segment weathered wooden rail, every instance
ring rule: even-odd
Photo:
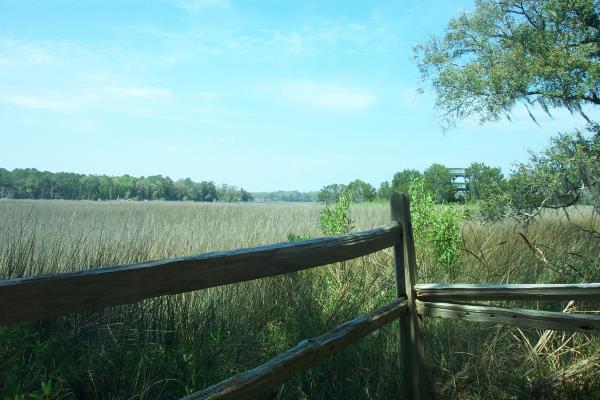
[[[320,360],[397,319],[400,325],[399,345],[406,392],[404,397],[414,399],[429,399],[430,388],[426,385],[422,333],[422,316],[462,319],[476,322],[497,323],[530,328],[562,330],[600,334],[600,316],[594,315],[505,308],[488,305],[461,303],[466,301],[551,300],[581,300],[598,302],[600,298],[600,284],[516,285],[416,284],[416,260],[408,199],[406,195],[395,193],[391,199],[391,222],[384,226],[360,233],[216,253],[150,262],[10,280],[0,281],[0,325],[43,319],[80,311],[132,303],[148,298],[191,291],[283,274],[356,258],[393,246],[398,299],[366,315],[347,322],[318,337],[302,341],[295,347],[264,364],[190,395],[184,399],[247,399],[258,395],[290,378],[297,372],[311,367]]]

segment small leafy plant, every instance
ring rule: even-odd
[[[435,204],[433,194],[426,189],[423,180],[417,179],[410,184],[409,195],[411,202],[411,217],[416,245],[420,248],[425,256],[432,259],[443,268],[450,280],[454,279],[454,261],[457,255],[461,241],[460,227],[461,213],[450,207]]]
[[[354,222],[350,216],[351,194],[349,191],[345,191],[340,197],[337,203],[332,207],[328,202],[325,207],[320,213],[319,223],[322,233],[327,236],[332,236],[344,234],[351,232],[354,227]]]

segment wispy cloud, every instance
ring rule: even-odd
[[[303,106],[313,108],[331,111],[354,110],[359,110],[367,108],[376,102],[377,96],[372,92],[366,89],[343,85],[319,82],[308,80],[296,80],[284,82],[280,87],[278,91],[280,96],[289,102]]]
[[[173,98],[171,92],[164,88],[148,86],[99,86],[87,87],[83,84],[73,86],[69,90],[40,92],[33,90],[21,90],[17,92],[6,91],[0,94],[0,102],[22,108],[44,110],[56,112],[75,112],[87,109],[99,109],[126,112],[132,102],[147,104],[161,100]]]
[[[23,40],[16,40],[9,37],[0,37],[0,65],[12,65],[27,66],[45,64],[51,63],[55,61],[55,57],[53,55],[48,43],[42,42],[35,42]]]
[[[30,95],[0,95],[0,102],[23,108],[32,109],[36,109],[54,111],[64,111],[72,108],[74,104],[70,104],[62,99],[56,99]]]
[[[278,61],[288,57],[312,57],[333,52],[347,54],[360,54],[385,53],[396,51],[400,40],[398,35],[384,28],[374,20],[340,19],[296,25],[283,28],[277,24],[267,23],[259,29],[254,29],[243,24],[236,26],[226,25],[216,27],[210,24],[198,25],[192,24],[189,29],[177,30],[165,29],[156,25],[129,26],[121,29],[131,37],[138,36],[140,41],[154,40],[162,54],[143,59],[142,54],[134,54],[129,57],[135,60],[142,59],[144,66],[159,64],[168,67],[209,57],[241,59],[245,61],[270,60]],[[180,8],[186,8],[191,12],[200,12],[205,4],[220,4],[225,2],[215,1],[179,4]]]
[[[171,93],[168,89],[146,86],[110,86],[104,89],[108,94],[113,95],[119,97],[132,98],[147,99],[151,100],[168,98],[173,97]]]
[[[170,3],[174,6],[185,11],[190,13],[195,14],[199,12],[204,8],[208,6],[229,6],[230,4],[228,0],[172,0]]]

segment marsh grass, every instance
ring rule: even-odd
[[[260,364],[303,339],[317,335],[395,298],[390,249],[355,260],[292,274],[172,296],[32,323],[0,328],[0,390],[4,398],[126,398],[131,399],[176,398]],[[0,201],[0,278],[5,279],[261,245],[285,241],[290,233],[303,236],[320,236],[318,223],[320,206],[313,204],[236,204],[33,201]],[[578,334],[509,328],[427,318],[425,328],[429,370],[438,398],[565,398],[598,396],[598,340]],[[452,275],[457,282],[582,282],[599,280],[600,241],[592,234],[600,224],[587,209],[566,217],[560,214],[547,215],[525,229],[511,222],[488,226],[466,221],[462,229],[462,248]],[[398,365],[397,326],[392,324],[266,394],[264,398],[309,399],[379,399],[396,397],[403,390]],[[352,206],[351,214],[358,231],[387,223],[390,209],[384,204]],[[419,273],[421,281],[448,281],[448,270],[421,255]],[[531,302],[511,305],[549,309],[588,310],[585,304],[539,304]]]

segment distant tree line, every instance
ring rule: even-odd
[[[377,190],[370,184],[361,180],[357,179],[346,185],[342,184],[331,184],[322,188],[317,197],[319,201],[330,203],[331,202],[337,202],[346,191],[350,194],[350,199],[355,202],[374,201],[377,197]]]
[[[331,184],[323,187],[318,194],[318,200],[325,202],[337,202],[341,195],[347,191],[349,192],[353,201],[357,202],[372,201],[376,199],[388,200],[393,192],[401,192],[408,193],[410,184],[415,180],[422,179],[426,190],[434,194],[435,200],[440,203],[447,202],[462,201],[466,199],[482,199],[487,189],[500,186],[505,179],[499,168],[488,166],[482,163],[472,163],[466,170],[467,178],[458,183],[449,168],[441,164],[434,163],[423,172],[413,169],[405,169],[394,174],[392,181],[385,181],[380,184],[379,189],[375,189],[372,185],[361,180],[356,180],[346,184]]]
[[[339,201],[343,194],[349,194],[352,200],[359,202],[379,199],[387,201],[393,192],[409,193],[416,182],[420,190],[431,195],[432,201],[439,203],[462,202],[469,200],[478,200],[480,217],[486,221],[495,221],[508,217],[513,217],[527,225],[545,209],[564,209],[573,205],[593,205],[596,212],[600,212],[600,124],[590,121],[585,129],[561,134],[551,139],[548,147],[538,153],[531,153],[528,162],[516,164],[508,177],[504,177],[500,169],[478,162],[473,163],[464,169],[464,176],[457,180],[451,169],[441,164],[433,164],[422,172],[412,169],[405,169],[394,174],[391,181],[383,181],[376,192],[373,186],[358,179],[348,184],[331,184],[323,187],[318,195],[318,200],[330,203]]]
[[[253,192],[252,195],[254,197],[254,201],[259,202],[314,202],[318,200],[318,192],[311,192],[289,191],[275,191],[273,192]]]
[[[33,168],[8,170],[0,167],[0,197],[6,197],[18,199],[55,199],[116,200],[120,199],[131,200],[182,200],[208,202],[222,201],[231,202],[241,201],[245,202],[253,200],[252,195],[243,189],[227,184],[217,185],[212,181],[195,182],[188,178],[174,181],[168,177],[157,175],[146,177],[134,177],[127,175],[114,177],[103,175],[88,175],[62,172],[56,173],[38,170]]]

